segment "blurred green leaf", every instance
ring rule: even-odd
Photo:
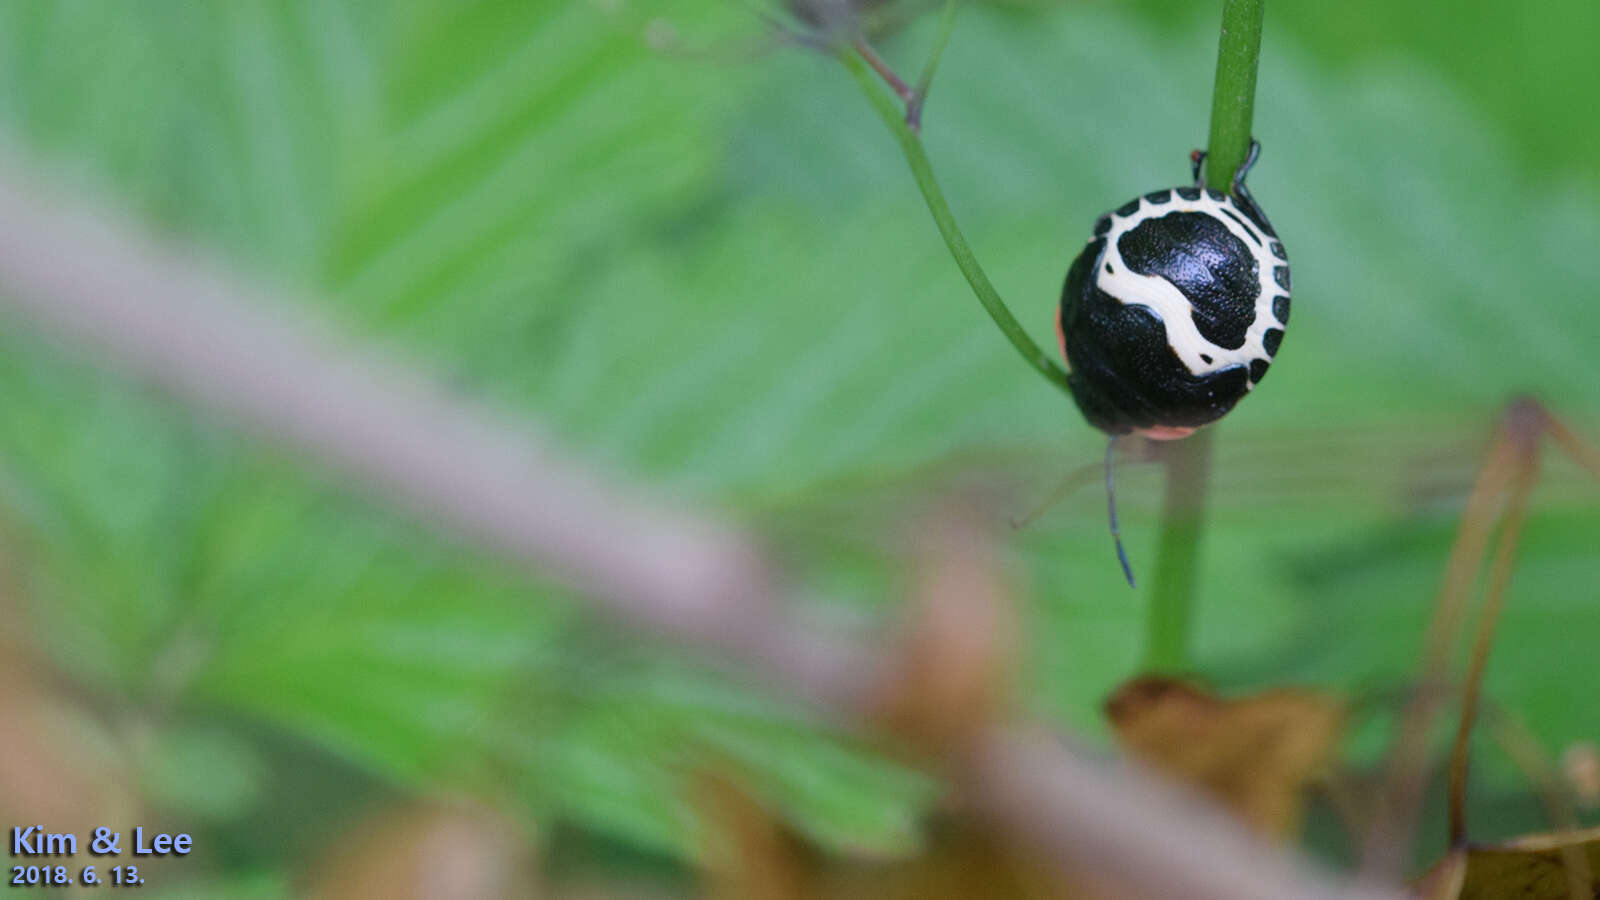
[[[218,730],[172,728],[160,735],[158,745],[148,754],[149,770],[146,774],[147,793],[169,808],[184,810],[185,814],[212,820],[235,819],[252,812],[264,790],[264,766],[255,749],[237,736]]]

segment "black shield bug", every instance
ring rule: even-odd
[[[1200,176],[1204,152],[1191,153],[1194,185],[1149,192],[1100,217],[1088,242],[1069,268],[1056,321],[1072,396],[1089,423],[1112,436],[1107,455],[1107,488],[1111,495],[1110,466],[1117,436],[1131,432],[1162,440],[1181,438],[1227,414],[1264,376],[1280,344],[1289,317],[1290,281],[1287,253],[1244,182],[1259,153],[1259,144],[1252,141],[1249,156],[1234,174],[1229,194],[1207,189]],[[1117,549],[1130,584],[1133,578],[1118,538]],[[1114,499],[1111,503],[1112,533],[1117,534]]]

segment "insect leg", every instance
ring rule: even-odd
[[[1252,138],[1247,157],[1234,174],[1231,185],[1231,193],[1238,205],[1270,235],[1276,238],[1276,233],[1264,213],[1254,200],[1244,181],[1260,155],[1260,142]]]

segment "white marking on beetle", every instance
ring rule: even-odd
[[[1274,268],[1289,263],[1274,256],[1268,247],[1254,241],[1240,224],[1219,211],[1228,209],[1247,222],[1248,218],[1227,194],[1219,202],[1203,190],[1197,200],[1186,200],[1173,189],[1167,202],[1154,204],[1140,196],[1138,210],[1126,216],[1110,212],[1111,227],[1104,236],[1091,237],[1090,242],[1103,237],[1107,242],[1095,269],[1095,286],[1125,305],[1140,305],[1151,309],[1163,324],[1168,345],[1193,376],[1202,376],[1259,359],[1270,362],[1274,356],[1263,346],[1266,331],[1287,328],[1272,312],[1273,301],[1280,296],[1289,296],[1275,281]],[[1240,348],[1226,349],[1201,336],[1193,316],[1194,305],[1173,283],[1159,276],[1140,275],[1129,268],[1121,256],[1117,240],[1143,222],[1176,212],[1201,212],[1222,224],[1252,253],[1258,268],[1259,291],[1255,303],[1254,316]],[[1246,389],[1253,389],[1255,382],[1249,381]],[[1108,262],[1113,270],[1109,275],[1106,270]]]

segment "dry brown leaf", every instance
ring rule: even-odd
[[[67,683],[32,653],[24,624],[29,620],[21,602],[25,553],[8,517],[0,514],[0,821],[25,826],[41,824],[51,831],[87,835],[94,827],[137,819],[140,803],[129,761],[133,755],[127,744]]]
[[[977,509],[954,505],[936,516],[920,538],[909,619],[890,656],[890,663],[872,708],[874,716],[888,732],[908,741],[912,746],[936,754],[959,750],[970,738],[999,717],[1012,692],[1019,630],[1014,602],[1005,587],[997,552]]]
[[[25,824],[44,823],[50,830],[86,835],[96,826],[135,820],[138,802],[125,760],[129,755],[125,747],[83,706],[63,693],[12,647],[0,645],[0,820]]]
[[[1423,900],[1458,900],[1466,877],[1468,858],[1465,850],[1454,850],[1449,853],[1417,882],[1416,895]]]
[[[1145,676],[1125,683],[1106,701],[1105,710],[1120,744],[1133,756],[1211,795],[1260,833],[1284,839],[1297,830],[1303,811],[1303,791],[1329,761],[1344,725],[1344,704],[1321,693],[1283,688],[1236,699],[1223,699],[1193,684],[1172,678]]]
[[[381,813],[338,841],[312,872],[304,896],[318,900],[422,900],[498,900],[539,897],[530,843],[521,827],[498,813],[465,803],[437,802],[420,807]]]
[[[813,879],[821,864],[813,850],[765,809],[747,791],[720,774],[701,777],[696,803],[707,826],[707,845],[702,849],[709,899],[714,900],[797,900],[814,895]]]
[[[1529,835],[1502,843],[1469,846],[1451,852],[1420,881],[1419,886],[1426,900],[1570,900],[1575,889],[1579,898],[1600,898],[1600,827],[1577,831]],[[1577,865],[1569,872],[1568,860]]]
[[[714,900],[1053,900],[1136,900],[1129,894],[1084,882],[1064,886],[1053,871],[1023,857],[1012,848],[1012,843],[971,818],[949,813],[938,816],[926,828],[924,846],[913,856],[889,859],[829,856],[780,823],[746,793],[722,777],[704,779],[700,805],[708,819],[712,841],[707,853],[707,895]]]
[[[845,861],[825,869],[814,898],[833,900],[969,900],[976,897],[997,900],[1050,900],[1088,897],[1082,891],[1064,886],[1052,874],[1013,851],[1005,838],[972,821],[951,816],[938,819],[929,825],[923,850],[915,857],[892,861]]]

